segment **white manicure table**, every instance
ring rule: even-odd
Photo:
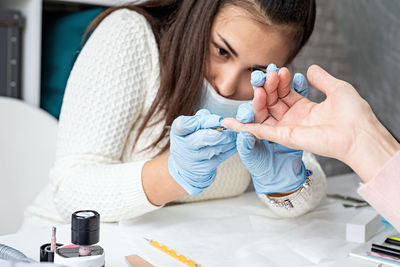
[[[179,262],[151,246],[144,238],[151,238],[204,266],[319,266],[323,267],[338,266],[378,266],[378,264],[347,256],[351,250],[365,244],[347,242],[345,238],[346,223],[363,209],[371,209],[371,207],[355,208],[344,208],[340,199],[325,198],[315,210],[301,217],[292,219],[278,219],[259,201],[254,192],[248,192],[238,197],[226,199],[170,206],[132,220],[111,224],[101,224],[100,244],[105,250],[107,267],[128,266],[123,257],[135,253],[156,266],[185,266]],[[15,234],[0,236],[0,242],[18,249],[29,257],[39,259],[39,246],[50,241],[52,223],[43,222],[30,229],[23,228]],[[328,193],[337,193],[361,198],[355,193],[360,179],[354,173],[328,178]],[[57,242],[69,245],[71,237],[69,224],[57,225]],[[374,242],[381,243],[388,236],[396,232],[393,228],[382,226],[379,231],[367,244]]]

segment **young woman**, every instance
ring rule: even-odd
[[[311,0],[202,0],[169,1],[161,0],[142,4],[108,9],[92,23],[90,36],[76,61],[67,84],[60,119],[56,162],[50,173],[51,182],[29,210],[31,214],[57,220],[69,220],[71,213],[80,209],[93,209],[99,212],[103,221],[115,221],[132,218],[157,209],[170,202],[187,202],[236,196],[244,192],[252,179],[257,193],[265,204],[280,216],[288,217],[297,216],[314,208],[323,196],[326,183],[324,173],[312,155],[265,142],[252,144],[250,139],[238,136],[231,130],[218,131],[222,117],[235,116],[238,106],[253,99],[253,89],[250,83],[251,72],[255,69],[265,70],[271,61],[280,66],[288,65],[307,41],[313,29],[315,18],[315,1]],[[251,121],[252,114],[245,110],[237,115]],[[312,170],[312,175],[306,173],[306,169]],[[266,164],[270,167],[265,171]]]

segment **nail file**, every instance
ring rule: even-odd
[[[137,255],[134,254],[132,255],[125,256],[125,258],[127,262],[130,267],[154,267],[154,265],[153,265],[141,257]]]

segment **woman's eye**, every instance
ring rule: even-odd
[[[222,56],[227,57],[229,54],[226,50],[220,47],[216,46],[216,47],[218,54],[220,54]]]
[[[264,69],[253,67],[251,67],[247,69],[251,72],[258,70],[261,71],[266,72],[266,69]]]

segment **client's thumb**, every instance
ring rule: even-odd
[[[342,82],[331,75],[326,71],[319,66],[317,65],[313,65],[311,66],[310,66],[307,72],[307,77],[312,86],[313,86],[320,91],[327,95],[330,95],[337,87],[338,83]]]

